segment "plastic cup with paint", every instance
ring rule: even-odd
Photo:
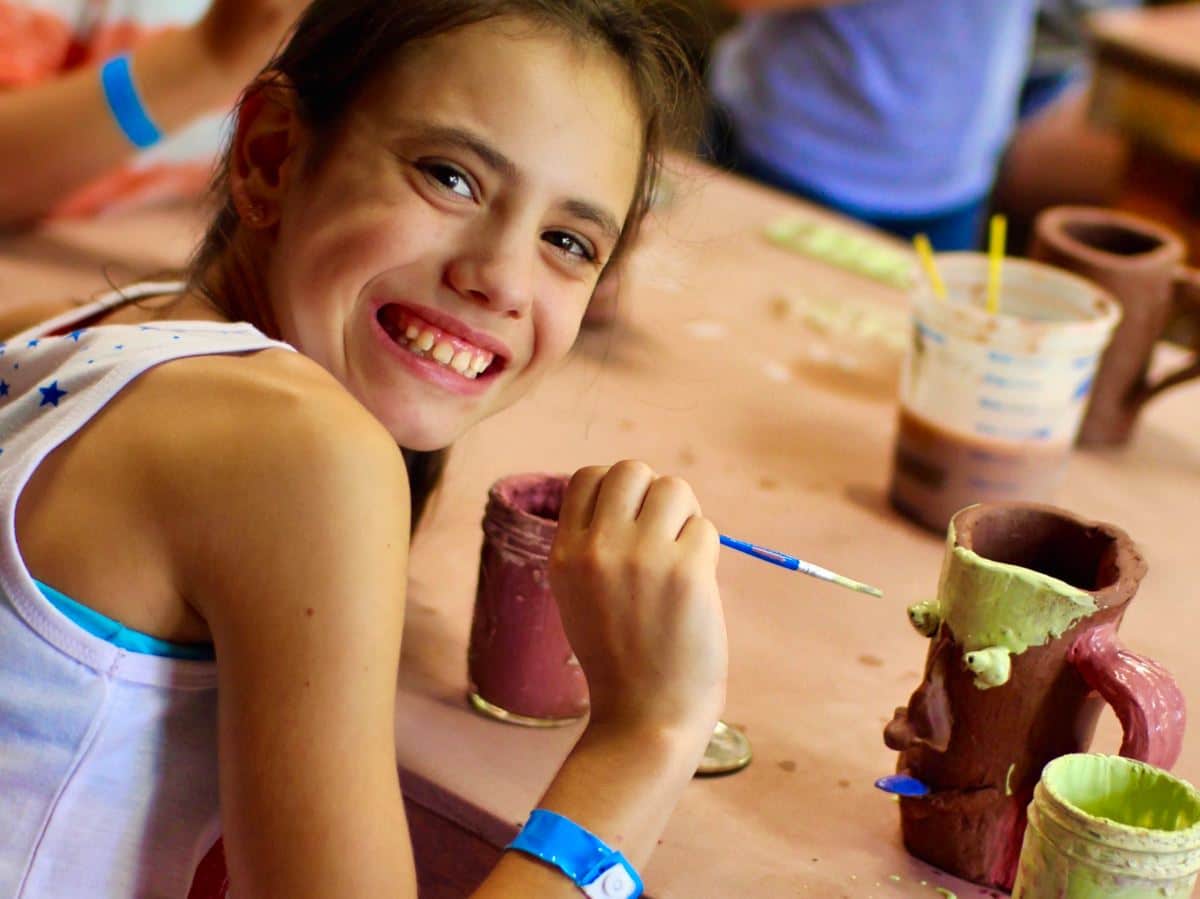
[[[507,722],[532,726],[552,726],[571,723],[586,714],[590,704],[585,676],[566,638],[547,575],[547,563],[568,478],[560,475],[520,474],[503,478],[491,487],[483,523],[484,538],[468,653],[469,699],[474,709]]]
[[[1160,769],[1122,757],[1072,753],[1047,764],[1029,807],[1029,817],[1013,899],[1186,899],[1191,896],[1200,868],[1200,790]]]
[[[1120,317],[1120,307],[1110,295],[1084,279],[1041,264],[1015,259],[1005,259],[1003,292],[998,315],[987,312],[988,256],[977,253],[952,253],[937,257],[949,300],[940,302],[924,280],[913,289],[913,336],[901,377],[899,422],[889,494],[892,505],[915,521],[943,533],[955,511],[978,502],[1053,499],[1083,416],[1101,354],[1109,342]]]

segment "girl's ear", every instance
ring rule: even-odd
[[[236,131],[232,143],[229,174],[231,194],[242,222],[250,230],[272,229],[281,219],[283,201],[295,169],[294,163],[303,128],[295,107],[295,96],[285,80],[278,76],[251,86],[239,108]]]

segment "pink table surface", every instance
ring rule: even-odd
[[[773,247],[759,236],[763,225],[784,213],[832,219],[812,207],[697,166],[683,166],[674,200],[651,225],[637,251],[624,299],[624,319],[612,334],[585,333],[569,361],[522,403],[477,429],[456,447],[447,481],[413,550],[408,622],[397,699],[397,752],[412,798],[500,846],[529,812],[579,730],[534,731],[486,720],[467,709],[465,661],[486,489],[495,478],[515,471],[564,471],[632,456],[691,480],[707,512],[725,532],[791,552],[883,587],[888,598],[875,601],[730,553],[719,568],[732,653],[726,720],[743,727],[754,745],[755,761],[739,774],[690,784],[644,876],[654,897],[935,897],[935,885],[972,897],[981,893],[907,856],[899,841],[897,807],[871,783],[894,768],[895,755],[882,745],[881,729],[918,683],[926,648],[905,619],[906,604],[934,595],[943,542],[896,517],[883,500],[893,436],[899,351],[889,341],[846,334],[827,312],[834,305],[872,310],[868,317],[890,326],[903,321],[906,299],[894,289]],[[1150,408],[1130,448],[1076,455],[1058,501],[1070,510],[1124,526],[1139,541],[1151,571],[1122,629],[1126,643],[1170,668],[1194,702],[1200,693],[1200,619],[1193,571],[1200,493],[1200,384],[1171,392]],[[200,222],[194,211],[176,209],[44,228],[31,235],[0,240],[0,289],[6,302],[92,295],[104,288],[103,267],[117,282],[180,264]],[[1188,740],[1176,772],[1200,782],[1200,742]],[[1115,752],[1118,728],[1109,714],[1093,748]]]

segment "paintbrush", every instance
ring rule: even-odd
[[[761,560],[835,584],[857,592],[879,597],[883,596],[882,590],[851,579],[819,566],[793,557],[780,552],[735,539],[724,535],[720,535],[721,544]]]

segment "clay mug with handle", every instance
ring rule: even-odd
[[[951,522],[937,598],[909,608],[909,618],[918,631],[931,639],[923,682],[885,730],[885,743],[900,754],[896,770],[925,784],[927,796],[900,799],[902,833],[906,848],[917,857],[972,882],[1009,891],[1013,885],[1026,824],[1026,811],[1045,765],[1058,756],[1086,751],[1105,701],[1113,708],[1124,729],[1121,755],[1169,769],[1180,755],[1185,722],[1184,697],[1172,677],[1157,663],[1124,649],[1116,632],[1148,567],[1128,535],[1112,525],[1084,520],[1061,509],[1029,502],[974,505],[957,513]]]
[[[1123,307],[1123,318],[1101,361],[1078,440],[1081,445],[1099,446],[1124,444],[1130,437],[1138,416],[1146,402],[1171,387],[1200,376],[1200,346],[1193,348],[1192,360],[1171,372],[1152,378],[1150,372],[1155,346],[1175,313],[1200,320],[1200,271],[1184,266],[1186,250],[1183,240],[1168,227],[1126,212],[1092,207],[1060,206],[1045,211],[1037,217],[1029,255],[1034,259],[1081,275],[1111,293]]]

